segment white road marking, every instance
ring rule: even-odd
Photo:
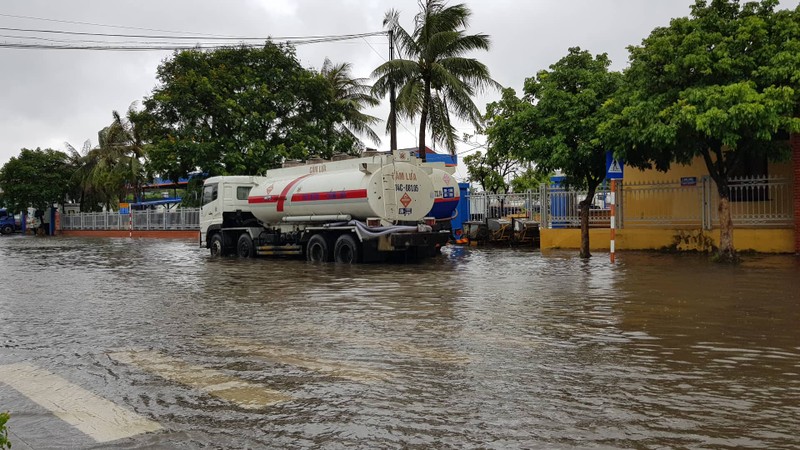
[[[0,366],[0,382],[5,383],[71,425],[100,443],[131,437],[139,434],[156,431],[162,428],[159,424],[113,403],[66,380],[50,372],[27,363],[17,363],[8,365]]]
[[[260,409],[279,402],[288,401],[291,397],[283,393],[263,387],[257,384],[237,379],[217,370],[192,365],[180,359],[171,357],[152,351],[125,351],[108,354],[111,358],[121,363],[133,365],[166,379],[197,389],[246,409]]]
[[[258,342],[242,338],[222,337],[215,337],[208,340],[210,344],[223,347],[245,355],[258,357],[281,364],[304,368],[320,372],[325,372],[336,377],[359,381],[387,380],[393,378],[391,374],[381,371],[373,370],[342,363],[337,361],[330,361],[302,354],[294,350],[271,346]]]

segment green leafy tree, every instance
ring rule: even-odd
[[[365,78],[353,78],[351,74],[352,65],[348,63],[335,64],[326,59],[320,72],[328,82],[333,90],[333,99],[336,106],[342,115],[342,123],[338,124],[338,131],[356,142],[361,134],[374,143],[380,143],[380,138],[371,127],[381,120],[361,111],[366,108],[380,105],[380,101],[371,95],[371,86],[367,85]]]
[[[509,185],[506,181],[509,176],[514,173],[516,162],[505,155],[499,155],[489,149],[485,154],[479,151],[466,156],[463,160],[468,172],[470,182],[479,184],[484,192],[497,193],[505,193],[509,191]]]
[[[0,449],[11,449],[12,445],[8,438],[8,434],[7,423],[10,418],[10,413],[4,412],[0,414]]]
[[[449,6],[441,0],[420,0],[421,11],[415,16],[415,27],[411,34],[399,25],[399,12],[391,9],[385,16],[384,25],[391,30],[398,47],[400,58],[388,61],[375,69],[372,76],[377,79],[372,89],[377,97],[383,97],[393,88],[399,88],[396,101],[396,113],[398,118],[411,120],[420,116],[419,146],[421,159],[425,160],[426,134],[429,130],[434,142],[442,145],[454,155],[456,131],[451,122],[451,114],[468,121],[478,128],[480,124],[480,112],[471,98],[477,93],[488,87],[498,87],[497,83],[491,79],[488,68],[476,59],[462,56],[477,50],[488,50],[490,43],[489,36],[482,34],[465,34],[471,12],[464,4]]]
[[[504,91],[501,103],[503,113],[496,115],[487,130],[490,142],[496,147],[502,148],[535,165],[535,169],[542,177],[561,169],[565,175],[563,183],[566,187],[587,191],[586,197],[579,202],[581,225],[581,257],[590,258],[589,225],[589,209],[597,188],[605,178],[605,148],[599,138],[598,126],[603,120],[602,106],[617,90],[621,82],[621,75],[607,70],[611,62],[605,54],[594,56],[578,48],[570,48],[568,54],[549,68],[526,80],[524,99],[518,99],[514,91],[510,89]]]
[[[537,191],[543,183],[549,182],[550,173],[542,173],[538,171],[532,166],[531,166],[517,172],[510,182],[511,188],[513,192],[518,192]]]
[[[297,59],[293,47],[266,43],[263,48],[236,47],[211,51],[193,50],[177,52],[158,67],[159,85],[144,102],[144,111],[130,115],[131,120],[139,130],[142,141],[146,143],[148,159],[152,172],[175,179],[200,169],[209,175],[228,174],[257,174],[278,166],[285,158],[304,159],[311,154],[329,156],[336,152],[352,152],[357,150],[356,142],[338,133],[331,133],[345,118],[333,99],[333,88],[323,75],[303,68]]]
[[[501,100],[488,104],[483,119],[486,129],[482,131],[488,135],[487,151],[484,156],[479,153],[463,158],[472,181],[479,182],[485,190],[492,192],[507,192],[509,189],[514,192],[525,192],[529,190],[536,190],[542,182],[546,181],[549,174],[537,172],[531,162],[519,160],[520,147],[514,140],[519,138],[528,139],[516,127],[511,118],[526,108],[524,102],[517,98],[514,89],[508,88],[503,90]],[[479,181],[485,178],[486,182]],[[496,186],[496,189],[488,186]]]
[[[27,211],[28,207],[44,210],[54,204],[63,204],[70,190],[70,181],[74,168],[70,166],[68,154],[50,149],[43,150],[39,149],[33,150],[23,148],[18,156],[11,158],[0,170],[0,188],[3,192],[4,200],[12,211]]]
[[[603,139],[628,163],[642,168],[653,167],[666,172],[673,163],[687,164],[701,156],[711,178],[715,181],[719,198],[720,241],[719,256],[721,260],[737,261],[733,238],[733,225],[730,208],[729,181],[749,161],[766,159],[776,161],[786,159],[789,154],[788,146],[783,143],[789,132],[800,130],[800,9],[776,11],[778,0],[766,0],[741,4],[735,0],[697,1],[692,8],[691,16],[673,19],[668,27],[657,28],[638,46],[629,47],[631,64],[625,75],[625,88],[606,108],[615,113],[602,128]]]

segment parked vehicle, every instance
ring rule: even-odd
[[[382,261],[392,259],[412,259],[437,255],[449,238],[448,231],[436,232],[432,230],[436,219],[429,215],[438,196],[432,180],[433,168],[425,165],[405,151],[397,151],[392,154],[379,154],[360,158],[316,163],[268,171],[266,176],[221,176],[207,179],[204,184],[200,224],[200,246],[209,248],[212,256],[235,254],[241,257],[268,255],[299,255],[313,262],[332,261],[347,263]],[[458,203],[451,200],[449,191],[447,202],[452,204],[450,216]]]
[[[5,208],[0,208],[0,234],[11,234],[15,232],[20,230],[20,225],[15,216],[11,213]]]

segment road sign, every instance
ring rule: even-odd
[[[623,175],[624,161],[621,159],[614,159],[612,152],[606,152],[606,179],[622,179]]]

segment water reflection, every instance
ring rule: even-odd
[[[5,262],[0,277],[0,365],[26,361],[159,423],[165,430],[105,445],[124,447],[172,446],[281,447],[691,447],[787,448],[798,444],[794,432],[800,419],[800,265],[795,257],[752,257],[740,267],[721,267],[697,256],[621,253],[615,266],[603,254],[584,262],[569,252],[541,253],[516,249],[447,248],[442,258],[416,265],[323,265],[294,260],[213,260],[192,241],[2,237],[0,246]],[[0,382],[0,408],[16,412],[12,429],[34,448],[84,447],[94,445],[89,437],[65,425],[13,389]],[[283,394],[291,400],[254,408],[239,405],[241,391]]]

